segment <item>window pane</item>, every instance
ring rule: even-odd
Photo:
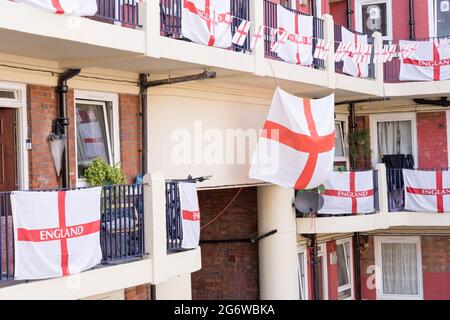
[[[376,31],[380,32],[383,36],[387,36],[387,10],[386,3],[376,3],[378,4],[362,5],[362,20],[363,32],[370,35]]]
[[[107,140],[105,122],[105,116],[103,106],[100,105],[76,104],[77,122],[77,155],[78,173],[79,177],[82,177],[86,168],[93,159],[100,158],[106,161],[105,162],[110,163],[109,155],[109,150]]]
[[[345,254],[344,248],[344,244],[341,244],[337,246],[336,252],[337,256],[338,276],[338,287],[342,286],[347,285],[350,283],[348,275],[348,269],[347,271],[348,265],[347,266],[348,263],[347,258]]]
[[[305,286],[306,282],[305,275],[305,267],[304,269],[305,256],[303,252],[299,252],[301,253],[298,253],[299,273],[299,284],[300,300],[304,300],[306,299],[305,292]]]
[[[344,157],[345,155],[344,151],[343,138],[342,122],[335,122],[336,139],[335,148],[335,157]]]
[[[347,289],[338,293],[338,300],[342,300],[347,299],[351,297],[351,288]]]
[[[408,121],[396,121],[378,122],[377,126],[378,132],[378,148],[379,160],[381,161],[383,155],[402,154],[412,154],[412,130],[411,121],[407,120]]]
[[[437,4],[436,8],[437,14],[436,13],[437,35],[439,37],[445,37],[450,36],[450,2],[447,0],[437,0]]]
[[[415,243],[381,243],[382,259],[382,268],[383,290],[383,294],[412,295],[418,295],[417,256],[417,249]]]

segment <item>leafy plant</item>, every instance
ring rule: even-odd
[[[360,160],[367,156],[371,156],[370,139],[370,134],[368,129],[356,129],[353,133],[349,133],[348,137],[349,143],[349,155],[351,159]]]
[[[120,167],[107,164],[103,159],[98,158],[93,160],[85,170],[84,175],[87,182],[92,186],[114,185],[117,184],[127,184],[127,177],[123,173]]]

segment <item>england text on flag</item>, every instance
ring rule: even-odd
[[[17,2],[27,4],[52,13],[58,14],[62,14],[78,16],[91,16],[97,13],[97,0],[14,0]]]
[[[181,32],[184,37],[194,42],[210,46],[225,48],[229,48],[232,43],[231,26],[230,1],[214,0],[182,0],[182,9]]]
[[[328,180],[324,183],[325,191],[322,193],[324,198],[324,206],[319,210],[318,214],[345,214],[370,213],[375,211],[374,202],[373,171],[369,171],[353,172],[333,172]]]
[[[101,187],[87,189],[53,192],[40,192],[18,191],[12,192],[11,197],[12,212],[14,224],[15,280],[41,279],[64,276],[78,273],[98,265],[101,261],[102,255],[100,245],[100,205]]]
[[[333,165],[335,140],[334,119],[334,95],[312,100],[291,95],[277,87],[274,95],[268,117],[265,123],[256,149],[254,153],[249,177],[283,186],[298,189],[309,189],[319,186],[329,178]]]

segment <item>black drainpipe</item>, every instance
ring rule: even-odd
[[[312,265],[312,271],[313,291],[313,300],[318,300],[320,299],[319,290],[319,266],[318,253],[317,234],[314,234],[310,235],[304,235],[310,242],[308,246],[310,249],[310,257]]]
[[[149,81],[148,80],[148,74],[140,74],[139,77],[140,94],[141,106],[141,118],[142,134],[142,174],[145,175],[148,170],[148,141],[147,137],[148,133],[147,118],[148,113],[147,100],[147,96],[148,88],[157,86],[166,85],[184,82],[200,80],[216,78],[216,72],[212,71],[205,71],[202,73],[193,75],[171,78]]]
[[[63,156],[63,165],[61,171],[61,179],[62,177],[61,186],[63,188],[70,188],[70,167],[69,154],[68,133],[67,127],[69,126],[70,120],[68,117],[67,104],[67,99],[68,89],[67,81],[74,77],[78,75],[82,71],[79,69],[68,69],[58,77],[58,85],[56,89],[58,94],[59,106],[59,117],[55,121],[57,126],[61,129],[61,133],[65,136],[64,141],[65,146]]]
[[[353,11],[351,8],[351,0],[347,0],[347,7],[346,11],[347,17],[347,26],[350,30],[352,25],[351,22]]]
[[[357,126],[356,122],[355,105],[352,101],[350,104],[349,102],[349,125],[350,133],[352,136],[355,132]],[[351,161],[351,169],[355,170],[357,166],[356,156],[352,156]],[[349,146],[354,148],[356,146]]]
[[[355,266],[354,264],[355,270],[355,279],[356,291],[355,300],[361,300],[361,257],[360,246],[361,248],[360,240],[360,236],[359,232],[355,232],[354,235],[354,242],[355,262]]]
[[[414,0],[410,0],[409,3],[409,15],[410,21],[409,19],[410,33],[410,40],[415,40],[415,27],[414,8]]]

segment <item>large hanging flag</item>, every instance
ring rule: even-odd
[[[333,172],[328,180],[324,184],[325,190],[322,194],[324,198],[324,206],[319,210],[318,214],[358,214],[371,213],[375,211],[374,202],[373,171],[353,172]]]
[[[182,36],[189,39],[194,42],[210,46],[225,48],[229,48],[232,43],[231,27],[232,17],[230,13],[230,1],[216,0],[182,0],[182,13],[181,30]]]
[[[11,201],[14,226],[15,276],[16,280],[40,279],[64,276],[79,273],[101,263],[102,255],[100,244],[100,217],[101,187],[87,189],[53,192],[41,192],[15,191],[11,193]]]
[[[423,212],[434,212],[441,213],[450,211],[450,171],[423,171],[402,169],[405,187],[405,209],[407,210]]]
[[[200,234],[200,213],[197,194],[196,183],[190,183],[180,182],[178,185],[179,187],[182,224],[183,239],[182,242],[182,248],[188,249],[197,248],[199,244]]]
[[[334,94],[323,98],[314,100],[293,96],[277,87],[274,95],[268,117],[265,123],[256,149],[253,156],[251,168],[249,173],[250,177],[282,186],[298,189],[309,189],[317,187],[327,180],[333,169],[335,138],[334,113]]]
[[[28,4],[33,6],[47,11],[52,13],[79,16],[91,16],[97,13],[97,0],[13,0],[16,2]]]
[[[313,25],[313,17],[311,16],[296,14],[288,10],[281,5],[277,5],[277,13],[278,29],[287,32],[288,34],[285,44],[277,48],[277,55],[284,61],[300,65],[311,65],[313,61],[312,47]]]
[[[446,80],[450,79],[450,50],[441,50],[442,45],[444,45],[446,40],[442,39],[434,41],[433,40],[425,41],[412,41],[402,40],[399,42],[401,48],[415,48],[407,58],[401,59],[400,76],[399,75],[400,80],[433,81]]]
[[[354,61],[353,57],[356,51],[358,45],[366,47],[368,44],[367,39],[367,35],[361,35],[354,33],[350,31],[344,27],[341,27],[342,39],[342,43],[352,44],[351,48],[348,50],[347,54],[343,59],[344,63],[343,68],[343,72],[356,77],[363,78],[368,76],[368,63],[358,63]]]

